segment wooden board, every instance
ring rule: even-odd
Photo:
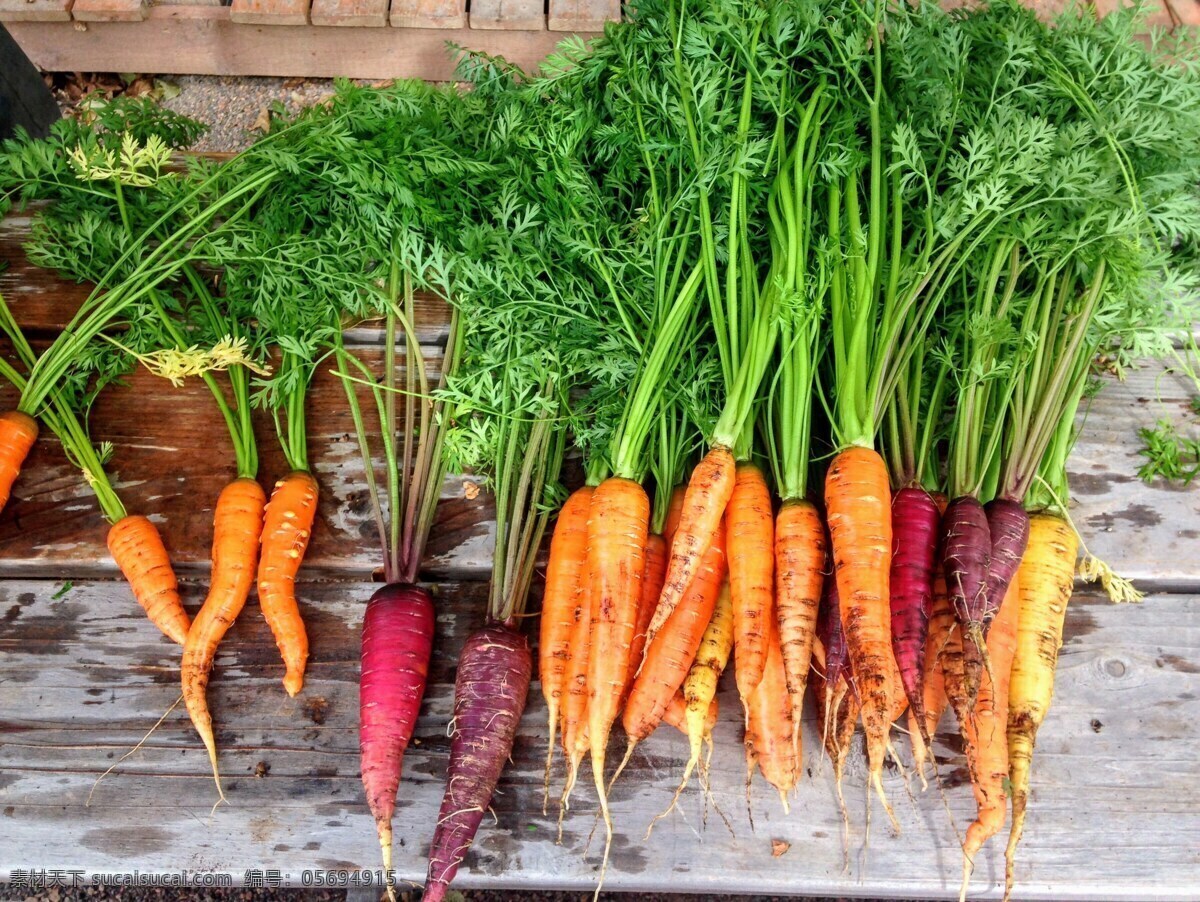
[[[81,22],[139,22],[145,19],[147,14],[147,0],[75,0],[72,10],[73,20]]]
[[[309,682],[297,700],[285,697],[271,637],[252,603],[223,643],[210,692],[229,804],[209,813],[215,794],[202,748],[180,709],[86,799],[98,776],[130,749],[177,697],[177,651],[149,625],[118,583],[79,584],[54,601],[55,581],[0,582],[0,775],[5,842],[0,845],[0,872],[49,864],[97,873],[217,871],[241,883],[246,868],[276,868],[290,885],[302,885],[309,869],[376,868],[378,850],[359,781],[356,727],[357,632],[371,584],[302,585],[300,593],[314,640]],[[1028,826],[1017,869],[1019,899],[1192,899],[1200,880],[1200,825],[1195,814],[1200,735],[1200,597],[1155,595],[1139,606],[1116,607],[1092,596],[1077,596],[1070,609],[1055,702],[1039,737]],[[667,806],[687,750],[683,737],[662,729],[643,744],[613,794],[617,834],[607,887],[632,891],[807,893],[835,896],[954,898],[961,863],[949,817],[935,788],[906,799],[904,781],[894,769],[884,779],[904,831],[893,837],[875,810],[868,857],[863,857],[863,768],[857,750],[845,783],[852,825],[850,872],[843,873],[841,831],[829,767],[815,759],[815,722],[805,723],[806,775],[787,816],[761,779],[752,791],[754,828],[746,818],[735,690],[726,682],[713,762],[714,799],[731,822],[732,835],[710,809],[706,826],[695,788],[644,843],[646,822]],[[461,887],[593,889],[599,854],[591,787],[581,784],[560,845],[555,845],[554,815],[541,815],[544,709],[535,683],[511,764],[458,881]],[[407,754],[396,818],[396,867],[401,880],[418,882],[442,787],[455,660],[467,632],[480,623],[481,585],[440,584],[437,649],[415,742]],[[962,757],[945,723],[937,744],[948,806],[961,830],[974,811]],[[1002,873],[1002,842],[992,841],[978,864],[971,898],[994,894]],[[793,844],[783,857],[771,857],[773,839]],[[187,600],[194,606],[201,588],[190,587]]]
[[[313,0],[309,18],[314,26],[354,26],[381,27],[388,24],[388,0]]]
[[[459,29],[467,26],[466,0],[392,0],[390,12],[390,24],[397,27],[412,28]]]
[[[546,12],[542,0],[472,0],[469,13],[469,26],[474,29],[525,30],[540,30],[546,28]]]
[[[601,31],[607,21],[619,21],[621,17],[621,0],[548,0],[548,10],[547,25],[551,31]]]
[[[232,22],[240,24],[283,25],[304,25],[308,23],[309,0],[232,0],[230,16]]]
[[[41,21],[69,21],[71,17],[71,7],[74,0],[0,0],[0,22]]]
[[[131,23],[95,22],[80,30],[55,23],[13,22],[10,30],[34,63],[46,70],[169,72],[176,74],[262,75],[379,79],[417,77],[438,81],[448,80],[454,76],[455,60],[447,46],[448,42],[499,56],[532,70],[553,50],[560,36],[547,32],[517,32],[474,30],[465,27],[369,29],[349,33],[342,29],[314,29],[298,25],[250,26],[233,23],[229,7],[153,6],[144,21]]]

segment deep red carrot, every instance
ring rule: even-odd
[[[968,711],[974,707],[985,651],[983,628],[986,609],[986,581],[992,545],[990,528],[984,507],[974,496],[964,495],[950,501],[942,521],[942,561],[948,592],[962,635],[963,681],[953,685],[965,694],[960,700],[951,695],[951,702],[955,709]]]
[[[922,730],[925,722],[923,700],[923,658],[932,594],[940,515],[934,499],[921,487],[905,487],[896,492],[892,501],[893,533],[893,553],[890,578],[890,602],[893,651],[905,694]]]
[[[412,737],[424,692],[435,626],[434,608],[426,591],[414,584],[390,583],[377,590],[367,604],[362,631],[360,694],[360,749],[362,778],[370,810],[376,821],[385,870],[390,871],[392,835],[391,821],[401,774],[402,759]]]
[[[533,662],[526,638],[505,625],[494,622],[474,633],[467,641],[459,660],[458,676],[456,680],[450,756],[446,788],[430,848],[428,877],[423,898],[426,902],[442,901],[489,807],[504,763],[508,760],[526,702]]]
[[[998,497],[984,505],[992,541],[988,572],[985,578],[985,598],[984,627],[985,635],[1000,606],[1019,567],[1028,542],[1030,530],[1030,518],[1023,505],[1008,498]]]

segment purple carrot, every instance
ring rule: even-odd
[[[438,902],[443,899],[488,809],[501,772],[512,751],[515,735],[526,704],[532,669],[531,651],[524,636],[502,623],[491,623],[469,637],[460,658],[455,690],[450,757],[445,791],[429,853],[429,869],[423,902]]]
[[[893,650],[907,700],[923,729],[925,722],[923,680],[924,651],[932,599],[940,514],[934,499],[923,488],[907,487],[895,492],[892,503],[893,553],[890,575],[890,603]]]
[[[390,583],[377,590],[368,603],[362,628],[360,694],[360,750],[362,778],[370,810],[376,821],[386,874],[391,869],[392,819],[401,772],[402,760],[413,734],[425,688],[434,632],[435,617],[432,602],[424,589],[411,584]]]
[[[951,699],[957,709],[972,711],[986,660],[986,649],[983,635],[984,619],[987,608],[986,581],[990,565],[992,542],[987,515],[982,504],[974,496],[961,496],[951,501],[942,519],[942,562],[948,591],[962,635],[965,699]]]
[[[1028,541],[1030,528],[1029,516],[1021,504],[1005,498],[996,498],[988,503],[985,508],[992,543],[990,561],[985,583],[986,609],[984,615],[984,634],[998,610],[1018,569]]]
[[[840,606],[836,579],[834,574],[830,574],[825,577],[822,597],[818,609],[817,636],[825,651],[825,670],[824,674],[827,696],[843,677],[850,678],[850,661],[848,647],[840,616]],[[854,690],[852,679],[850,688]]]

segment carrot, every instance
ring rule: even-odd
[[[490,806],[503,765],[510,756],[528,692],[532,667],[531,652],[524,637],[506,624],[492,623],[471,635],[462,651],[456,682],[450,756],[446,787],[430,849],[428,875],[423,898],[427,902],[441,902]]]
[[[295,579],[307,547],[316,513],[318,489],[315,479],[307,471],[294,471],[285,478],[277,482],[265,510],[265,520],[261,536],[261,553],[257,576],[259,600],[263,614],[274,635],[286,668],[284,686],[290,697],[301,691],[308,652],[308,640],[295,595]]]
[[[762,677],[749,699],[746,730],[747,794],[756,762],[766,780],[778,790],[785,813],[789,811],[788,796],[796,785],[800,763],[792,721],[792,704],[788,695],[777,626],[770,618],[767,624],[767,655]]]
[[[826,532],[818,511],[813,504],[802,500],[786,502],[779,510],[775,529],[776,615],[779,628],[783,661],[789,697],[791,701],[795,745],[799,751],[801,717],[810,669],[826,561]]]
[[[1016,650],[1012,666],[1008,703],[1007,733],[1013,817],[1006,854],[1005,899],[1009,897],[1013,888],[1015,854],[1023,832],[1028,800],[1031,762],[1037,734],[1052,700],[1056,665],[1066,611],[1072,593],[1078,545],[1076,533],[1067,521],[1049,512],[1031,516],[1028,545],[1017,575],[1019,607]]]
[[[870,779],[894,826],[898,826],[883,788],[882,771],[887,749],[891,701],[888,695],[888,667],[892,656],[889,605],[889,576],[892,542],[889,482],[887,468],[878,453],[868,447],[852,446],[836,455],[827,474],[825,494],[841,616],[858,693],[862,703],[861,715],[866,737]]]
[[[687,487],[680,485],[673,488],[668,505],[662,534],[668,550],[672,543],[678,527],[683,508],[683,503]]]
[[[569,638],[569,655],[565,684],[565,697],[562,708],[561,722],[561,744],[568,763],[568,770],[560,803],[559,823],[561,828],[562,815],[569,807],[569,799],[577,778],[580,762],[591,746],[587,731],[588,673],[591,639],[591,576],[584,576],[574,607],[574,619]]]
[[[210,588],[204,603],[187,633],[181,664],[182,693],[191,719],[207,750],[219,794],[223,797],[217,763],[217,754],[211,716],[205,694],[217,647],[244,607],[252,586],[266,497],[258,481],[248,478],[239,478],[227,485],[219,496],[214,513],[214,531]]]
[[[890,611],[893,651],[901,680],[903,693],[914,712],[918,728],[924,728],[923,701],[923,664],[932,594],[940,515],[934,499],[922,488],[910,486],[897,490],[892,501],[892,515],[894,543],[890,577]],[[927,733],[919,737],[927,741]]]
[[[4,509],[14,484],[19,475],[22,465],[36,441],[39,431],[37,420],[20,410],[11,410],[0,415],[0,512]]]
[[[648,641],[652,641],[654,636],[666,621],[688,588],[704,554],[711,542],[732,495],[736,479],[736,469],[732,453],[728,448],[718,446],[710,450],[693,471],[683,499],[678,526],[673,537],[664,585],[648,632]]]
[[[593,494],[588,526],[588,567],[590,590],[591,632],[587,674],[587,720],[593,775],[606,828],[605,863],[611,846],[612,826],[604,784],[604,767],[607,745],[612,725],[619,713],[620,697],[631,666],[630,655],[643,574],[649,515],[649,499],[639,483],[622,477],[611,477],[603,481]]]
[[[927,785],[924,770],[930,752],[929,743],[949,703],[945,687],[945,678],[942,668],[942,654],[954,629],[955,617],[946,592],[944,577],[935,573],[932,608],[928,623],[922,670],[923,676],[921,716],[924,722],[917,721],[918,716],[914,708],[909,709],[910,738],[912,745],[915,765],[923,784]]]
[[[818,718],[821,725],[821,743],[834,768],[836,797],[843,824],[843,848],[848,868],[850,825],[842,787],[844,768],[860,713],[861,705],[853,680],[853,674],[841,618],[836,575],[831,573],[826,576],[819,608],[813,659],[814,693]]]
[[[729,555],[729,579],[734,612],[735,676],[739,694],[744,706],[748,706],[750,696],[762,678],[768,651],[768,621],[774,619],[774,524],[770,494],[762,471],[752,463],[741,463],[736,466],[734,486],[725,511],[725,523]]]
[[[145,610],[148,617],[163,633],[180,645],[185,644],[190,625],[189,618],[180,601],[176,577],[160,535],[153,523],[143,516],[129,515],[114,523],[107,533],[107,544],[112,556],[128,582],[139,605]]]
[[[539,655],[539,677],[548,712],[549,735],[545,774],[544,811],[548,799],[549,781],[562,695],[565,690],[571,651],[570,640],[572,627],[576,619],[580,584],[586,568],[587,519],[594,487],[584,486],[573,493],[559,511],[550,546],[540,624]]]
[[[707,783],[707,774],[700,764],[701,744],[709,729],[706,725],[709,713],[715,710],[717,685],[732,652],[733,642],[733,623],[732,602],[727,580],[719,589],[711,618],[683,685],[683,693],[687,707],[685,715],[686,732],[689,740],[689,759],[675,796],[676,801],[685,788],[694,769],[700,765],[702,783]]]
[[[369,808],[376,822],[385,873],[391,870],[392,822],[403,757],[415,728],[426,682],[435,625],[435,610],[426,590],[407,583],[387,583],[374,593],[367,604],[361,635],[360,715],[360,755],[362,779]]]
[[[622,706],[626,704],[642,666],[647,644],[647,631],[665,578],[667,545],[664,536],[650,534],[645,549],[645,564],[640,593],[635,630],[630,652],[631,663],[622,694]]]
[[[718,526],[717,534],[707,550],[687,592],[664,627],[647,646],[644,663],[634,682],[622,715],[622,724],[628,738],[628,748],[616,774],[627,764],[637,743],[649,736],[660,723],[667,708],[687,676],[711,619],[726,572],[724,527]]]
[[[687,700],[682,690],[676,692],[662,718],[662,722],[677,729],[686,736],[688,735],[687,712]],[[703,722],[703,736],[706,742],[711,743],[711,736],[719,715],[719,699],[713,698]]]
[[[1009,760],[1006,728],[1010,674],[1016,643],[1019,606],[1019,577],[1011,581],[989,632],[988,647],[991,669],[984,672],[972,717],[960,724],[965,741],[965,749],[978,811],[976,819],[969,825],[963,845],[964,858],[960,902],[965,899],[976,856],[986,841],[1003,827],[1007,814],[1007,792],[1005,786],[1009,778]]]
[[[983,629],[986,609],[986,581],[992,545],[990,529],[985,508],[975,496],[962,495],[949,503],[942,522],[942,561],[948,590],[963,637],[963,699],[955,701],[956,709],[971,710],[977,693],[985,650]]]

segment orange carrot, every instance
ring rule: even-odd
[[[590,747],[587,729],[588,673],[591,637],[591,581],[585,571],[574,607],[574,616],[569,639],[569,649],[561,721],[561,744],[568,763],[568,771],[560,804],[560,833],[562,815],[569,807],[569,799],[577,777],[580,763]]]
[[[148,617],[167,636],[182,646],[186,641],[190,622],[180,600],[176,578],[158,530],[145,516],[126,516],[114,524],[108,531],[107,542],[110,553],[128,582],[139,605],[145,610]]]
[[[545,775],[544,811],[548,794],[550,772],[562,697],[565,689],[571,650],[570,641],[572,628],[577,619],[577,607],[581,581],[586,571],[587,522],[593,487],[585,486],[572,493],[559,511],[551,542],[542,606],[539,647],[539,679],[548,710],[549,736]]]
[[[775,530],[776,616],[780,632],[781,650],[791,705],[795,744],[799,752],[801,715],[811,662],[826,559],[825,527],[815,506],[804,500],[793,500],[782,505],[777,517]]]
[[[924,770],[930,751],[925,737],[932,737],[941,718],[949,704],[945,688],[945,679],[942,668],[942,655],[955,625],[955,615],[946,590],[944,575],[935,571],[933,599],[923,659],[923,692],[925,724],[917,723],[915,712],[910,708],[909,712],[910,738],[912,745],[915,766],[924,784],[927,785]]]
[[[715,446],[694,469],[684,496],[678,527],[673,537],[665,582],[649,630],[649,642],[666,621],[686,591],[720,523],[734,488],[736,469],[731,450]]]
[[[611,846],[612,824],[604,782],[604,764],[611,727],[619,712],[620,698],[631,664],[630,655],[645,564],[645,548],[648,535],[649,499],[639,483],[620,477],[610,477],[600,484],[593,495],[588,527],[588,566],[590,589],[591,633],[587,679],[587,720],[593,775],[606,827],[605,863]]]
[[[672,699],[662,719],[662,723],[674,727],[686,736],[688,735],[687,714],[687,701],[682,691],[678,691]],[[715,698],[711,701],[704,723],[704,735],[711,742],[711,734],[716,724],[719,714],[719,700]]]
[[[1009,758],[1007,732],[1010,673],[1016,645],[1020,604],[1019,593],[1019,575],[1010,582],[987,638],[987,650],[992,670],[984,669],[972,717],[960,725],[964,736],[966,755],[978,811],[975,821],[969,825],[963,845],[964,858],[960,902],[965,899],[975,858],[985,842],[1003,827],[1007,816],[1007,784],[1009,777]]]
[[[214,513],[214,535],[212,549],[212,569],[209,592],[186,637],[181,666],[182,692],[190,717],[207,750],[219,794],[224,798],[221,788],[211,716],[205,694],[217,647],[243,608],[252,587],[266,497],[257,480],[240,478],[226,486],[219,497]]]
[[[885,463],[878,453],[868,447],[852,446],[835,456],[827,474],[825,494],[841,614],[858,694],[867,746],[870,779],[894,826],[899,829],[883,788],[882,775],[887,746],[892,706],[888,692],[891,649],[889,576],[892,542],[889,478]]]
[[[768,621],[774,619],[774,523],[771,498],[763,472],[752,463],[741,463],[736,467],[734,487],[725,511],[725,522],[729,556],[729,577],[734,616],[735,677],[740,698],[745,706],[762,677],[768,650]]]
[[[637,676],[624,709],[622,723],[630,743],[621,767],[628,761],[635,745],[650,735],[662,719],[667,707],[684,681],[712,617],[718,595],[725,576],[726,563],[724,530],[719,526],[714,540],[707,550],[687,592],[664,627],[647,646],[644,664]]]
[[[663,535],[668,551],[674,539],[679,523],[683,508],[683,503],[686,492],[685,486],[680,485],[673,488],[664,522]]]
[[[35,419],[20,410],[13,410],[0,414],[0,512],[4,509],[23,464],[38,436],[39,428]]]
[[[295,579],[308,544],[317,509],[318,485],[310,473],[297,470],[276,483],[265,512],[257,579],[260,607],[273,633],[286,668],[284,686],[290,697],[301,691],[308,652],[308,640],[295,595]]]
[[[769,619],[767,625],[767,656],[762,677],[749,699],[746,724],[747,794],[756,763],[765,778],[778,790],[785,812],[789,810],[788,795],[795,787],[799,769],[799,763],[792,722],[792,706],[788,695],[777,626]]]
[[[625,685],[622,692],[622,707],[629,696],[636,678],[641,669],[646,649],[648,628],[665,578],[666,562],[666,542],[663,536],[653,535],[648,536],[645,552],[645,569],[643,575],[638,606],[636,625],[630,652],[630,665]]]

